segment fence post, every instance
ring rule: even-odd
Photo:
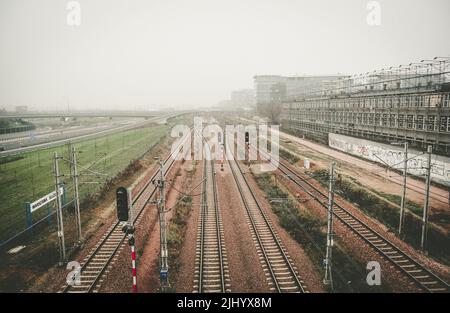
[[[26,228],[28,228],[32,226],[32,219],[31,204],[30,202],[26,202],[25,204],[26,214]],[[32,232],[32,228],[29,229],[30,235]]]

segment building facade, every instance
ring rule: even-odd
[[[239,89],[241,90],[236,90],[231,92],[230,98],[231,102],[234,107],[239,108],[254,107],[255,101],[255,93],[253,89]]]
[[[268,75],[256,75],[254,78],[254,85],[256,105],[259,113],[269,106],[274,104],[278,105],[287,100],[293,100],[301,98],[308,92],[312,90],[320,89],[324,86],[330,86],[340,78],[346,77],[337,75],[329,76],[290,76]]]
[[[448,63],[444,61],[444,66],[434,67],[434,72],[429,70],[426,75],[419,71],[407,73],[403,75],[383,73],[374,75],[371,79],[352,78],[341,82],[341,86],[327,93],[310,95],[299,100],[284,101],[281,116],[282,128],[294,134],[308,137],[324,143],[328,145],[328,134],[332,133],[345,135],[387,143],[408,141],[410,145],[423,151],[431,143],[435,152],[444,155],[450,155],[450,86],[448,72],[444,69],[448,68]]]

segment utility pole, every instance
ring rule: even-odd
[[[158,159],[159,164],[160,168],[160,178],[157,182],[157,186],[159,189],[160,197],[157,201],[157,205],[159,213],[160,229],[160,276],[161,290],[164,291],[169,287],[168,274],[168,256],[166,227],[165,204],[165,193],[164,166],[162,159]]]
[[[58,234],[57,232],[59,243],[59,256],[60,254],[59,262],[60,267],[65,263],[66,259],[65,243],[64,232],[63,218],[62,209],[61,197],[60,190],[61,186],[59,178],[60,178],[58,160],[59,158],[57,152],[54,152],[53,163],[54,168],[55,186],[56,196],[57,210],[57,214]]]
[[[402,235],[403,226],[404,222],[404,214],[406,202],[406,195],[407,175],[407,171],[408,151],[408,143],[406,140],[404,143],[404,159],[403,180],[403,188],[401,202],[400,215],[399,224],[399,228],[398,233],[399,231],[399,237],[403,236]]]
[[[327,234],[326,253],[326,257],[324,261],[325,265],[325,276],[323,281],[325,285],[330,285],[332,291],[333,290],[332,269],[332,248],[334,243],[333,238],[333,216],[334,194],[334,168],[335,164],[333,161],[330,166],[329,183],[328,208],[328,217]]]
[[[422,226],[421,247],[422,251],[426,250],[427,241],[428,219],[429,196],[430,188],[431,176],[430,178],[431,172],[431,164],[432,146],[428,145],[427,151],[428,157],[427,164],[426,185],[426,190],[423,211]]]
[[[74,188],[75,198],[75,210],[76,218],[77,234],[77,238],[78,244],[81,244],[82,240],[81,222],[80,211],[79,193],[78,184],[78,179],[77,162],[75,146],[74,148],[72,145],[71,150],[71,159],[70,157],[72,172],[72,176]]]

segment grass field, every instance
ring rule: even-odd
[[[0,242],[26,228],[25,203],[34,201],[54,190],[54,181],[52,159],[54,151],[68,160],[68,145],[25,153],[19,156],[0,159]],[[80,195],[81,201],[88,195],[97,191],[107,180],[112,178],[127,167],[131,161],[138,158],[150,148],[158,143],[163,137],[167,135],[169,126],[165,125],[153,125],[148,127],[131,130],[94,139],[84,141],[73,144],[76,149],[80,175]],[[60,159],[60,172],[64,175],[61,180],[66,182],[69,199],[71,198],[73,188],[68,163]],[[46,215],[48,209],[42,208],[32,214],[35,221]],[[82,168],[88,168],[92,171],[107,175],[94,175]]]

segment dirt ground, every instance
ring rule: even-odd
[[[156,206],[151,204],[146,207],[141,219],[137,223],[135,236],[136,248],[136,258],[137,278],[138,292],[142,293],[149,292],[158,292],[160,286],[158,269],[159,265],[159,245],[160,231],[158,213]],[[117,254],[116,260],[109,270],[101,285],[99,292],[130,292],[132,287],[131,264],[130,250],[127,243],[125,243],[121,252]],[[176,188],[179,189],[185,177],[183,168],[187,162],[183,164],[177,161],[167,175],[168,182]],[[168,208],[174,205],[177,199],[178,194],[174,188],[168,187],[168,191],[166,196]],[[171,211],[166,215],[168,223],[172,216]],[[180,170],[181,176],[175,175]]]
[[[273,212],[264,192],[259,188],[252,175],[250,170],[246,165],[242,164],[242,168],[247,175],[245,175],[260,204],[272,222],[279,236],[285,247],[298,269],[301,278],[305,283],[309,291],[315,293],[320,292],[324,292],[324,286],[322,282],[321,274],[317,272],[313,264],[301,245],[291,237],[291,235],[281,226],[277,215]]]
[[[172,278],[176,292],[185,292],[189,293],[193,291],[195,266],[197,235],[197,228],[199,220],[200,205],[201,199],[201,184],[203,172],[203,167],[201,161],[190,161],[184,169],[184,170],[195,171],[195,175],[187,180],[183,178],[182,191],[194,195],[192,198],[192,205],[186,221],[186,227],[184,237],[184,241],[181,247],[178,262],[180,266]],[[198,186],[195,190],[191,189]]]
[[[252,238],[250,230],[245,218],[245,210],[229,166],[227,162],[224,162],[224,169],[222,172],[220,164],[216,165],[217,176],[216,175],[220,209],[221,209],[224,232],[229,267],[231,290],[233,292],[271,292],[260,262],[255,245]]]

